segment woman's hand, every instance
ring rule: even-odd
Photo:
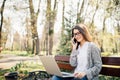
[[[74,36],[71,41],[73,48],[73,50],[75,50],[77,46],[77,42],[74,41]]]
[[[75,73],[74,76],[76,78],[82,78],[87,74],[83,72],[79,72],[81,73]]]

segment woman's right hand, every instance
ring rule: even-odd
[[[74,36],[71,41],[73,48],[73,50],[75,50],[77,46],[77,42],[74,41]]]

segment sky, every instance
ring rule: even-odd
[[[5,11],[4,13],[4,17],[6,18],[10,18],[11,26],[13,28],[11,32],[11,33],[15,33],[13,32],[18,31],[21,35],[25,35],[26,33],[25,28],[25,24],[26,16],[27,16],[30,14],[24,10],[20,10],[16,11],[15,8],[19,8],[22,4],[23,9],[24,7],[28,7],[29,5],[24,2],[28,2],[26,1],[19,0],[13,1],[9,0],[7,1],[6,2],[6,7],[4,11]],[[37,21],[38,31],[39,37],[41,37],[43,28],[45,23],[45,13],[46,7],[45,0],[41,0],[40,11],[40,13],[38,17],[38,23]],[[97,28],[98,29],[102,29],[103,21],[105,16],[102,16],[106,13],[105,12],[103,8],[99,8],[101,9],[97,10],[96,14],[94,18],[94,24]],[[57,33],[61,30],[62,16],[62,0],[59,0],[58,7],[58,13],[56,19],[55,25],[54,28],[54,32]],[[85,8],[82,14],[82,15],[87,18],[85,18],[85,22],[91,22],[92,16],[94,13],[95,7],[89,5],[89,7],[86,5],[85,4]],[[77,3],[76,5],[75,1],[80,1],[78,0],[64,0],[66,1],[65,4],[66,2],[65,6],[66,4],[65,11],[65,17],[70,17],[67,13],[68,11],[72,9],[74,13],[77,13],[76,8],[77,10]],[[108,17],[105,23],[105,24],[107,28],[108,32],[114,33],[113,26],[114,25],[116,25],[116,21],[112,19],[114,18],[112,17],[109,18]],[[38,8],[38,0],[33,0],[35,9],[35,12]],[[86,9],[87,11],[86,16],[85,13]],[[77,18],[73,18],[73,22],[74,20],[75,19]],[[80,0],[81,2],[83,1],[81,0]],[[87,1],[89,0],[85,0]],[[12,7],[13,6],[15,7]]]

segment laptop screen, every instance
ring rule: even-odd
[[[61,72],[54,58],[55,57],[50,55],[48,56],[40,56],[40,59],[43,65],[47,72],[47,73],[56,75],[61,76],[62,76]]]

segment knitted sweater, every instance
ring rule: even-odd
[[[87,64],[87,70],[85,72],[88,79],[89,80],[98,80],[98,76],[100,71],[102,67],[102,62],[100,53],[100,49],[92,42],[89,42],[88,44],[87,55],[87,59],[88,57],[87,61],[88,59],[86,66]],[[78,63],[76,62],[78,62],[77,59],[78,61],[77,56],[79,53],[79,51],[77,50],[72,50],[72,52],[70,56],[70,62],[71,66],[72,66],[76,67]]]

